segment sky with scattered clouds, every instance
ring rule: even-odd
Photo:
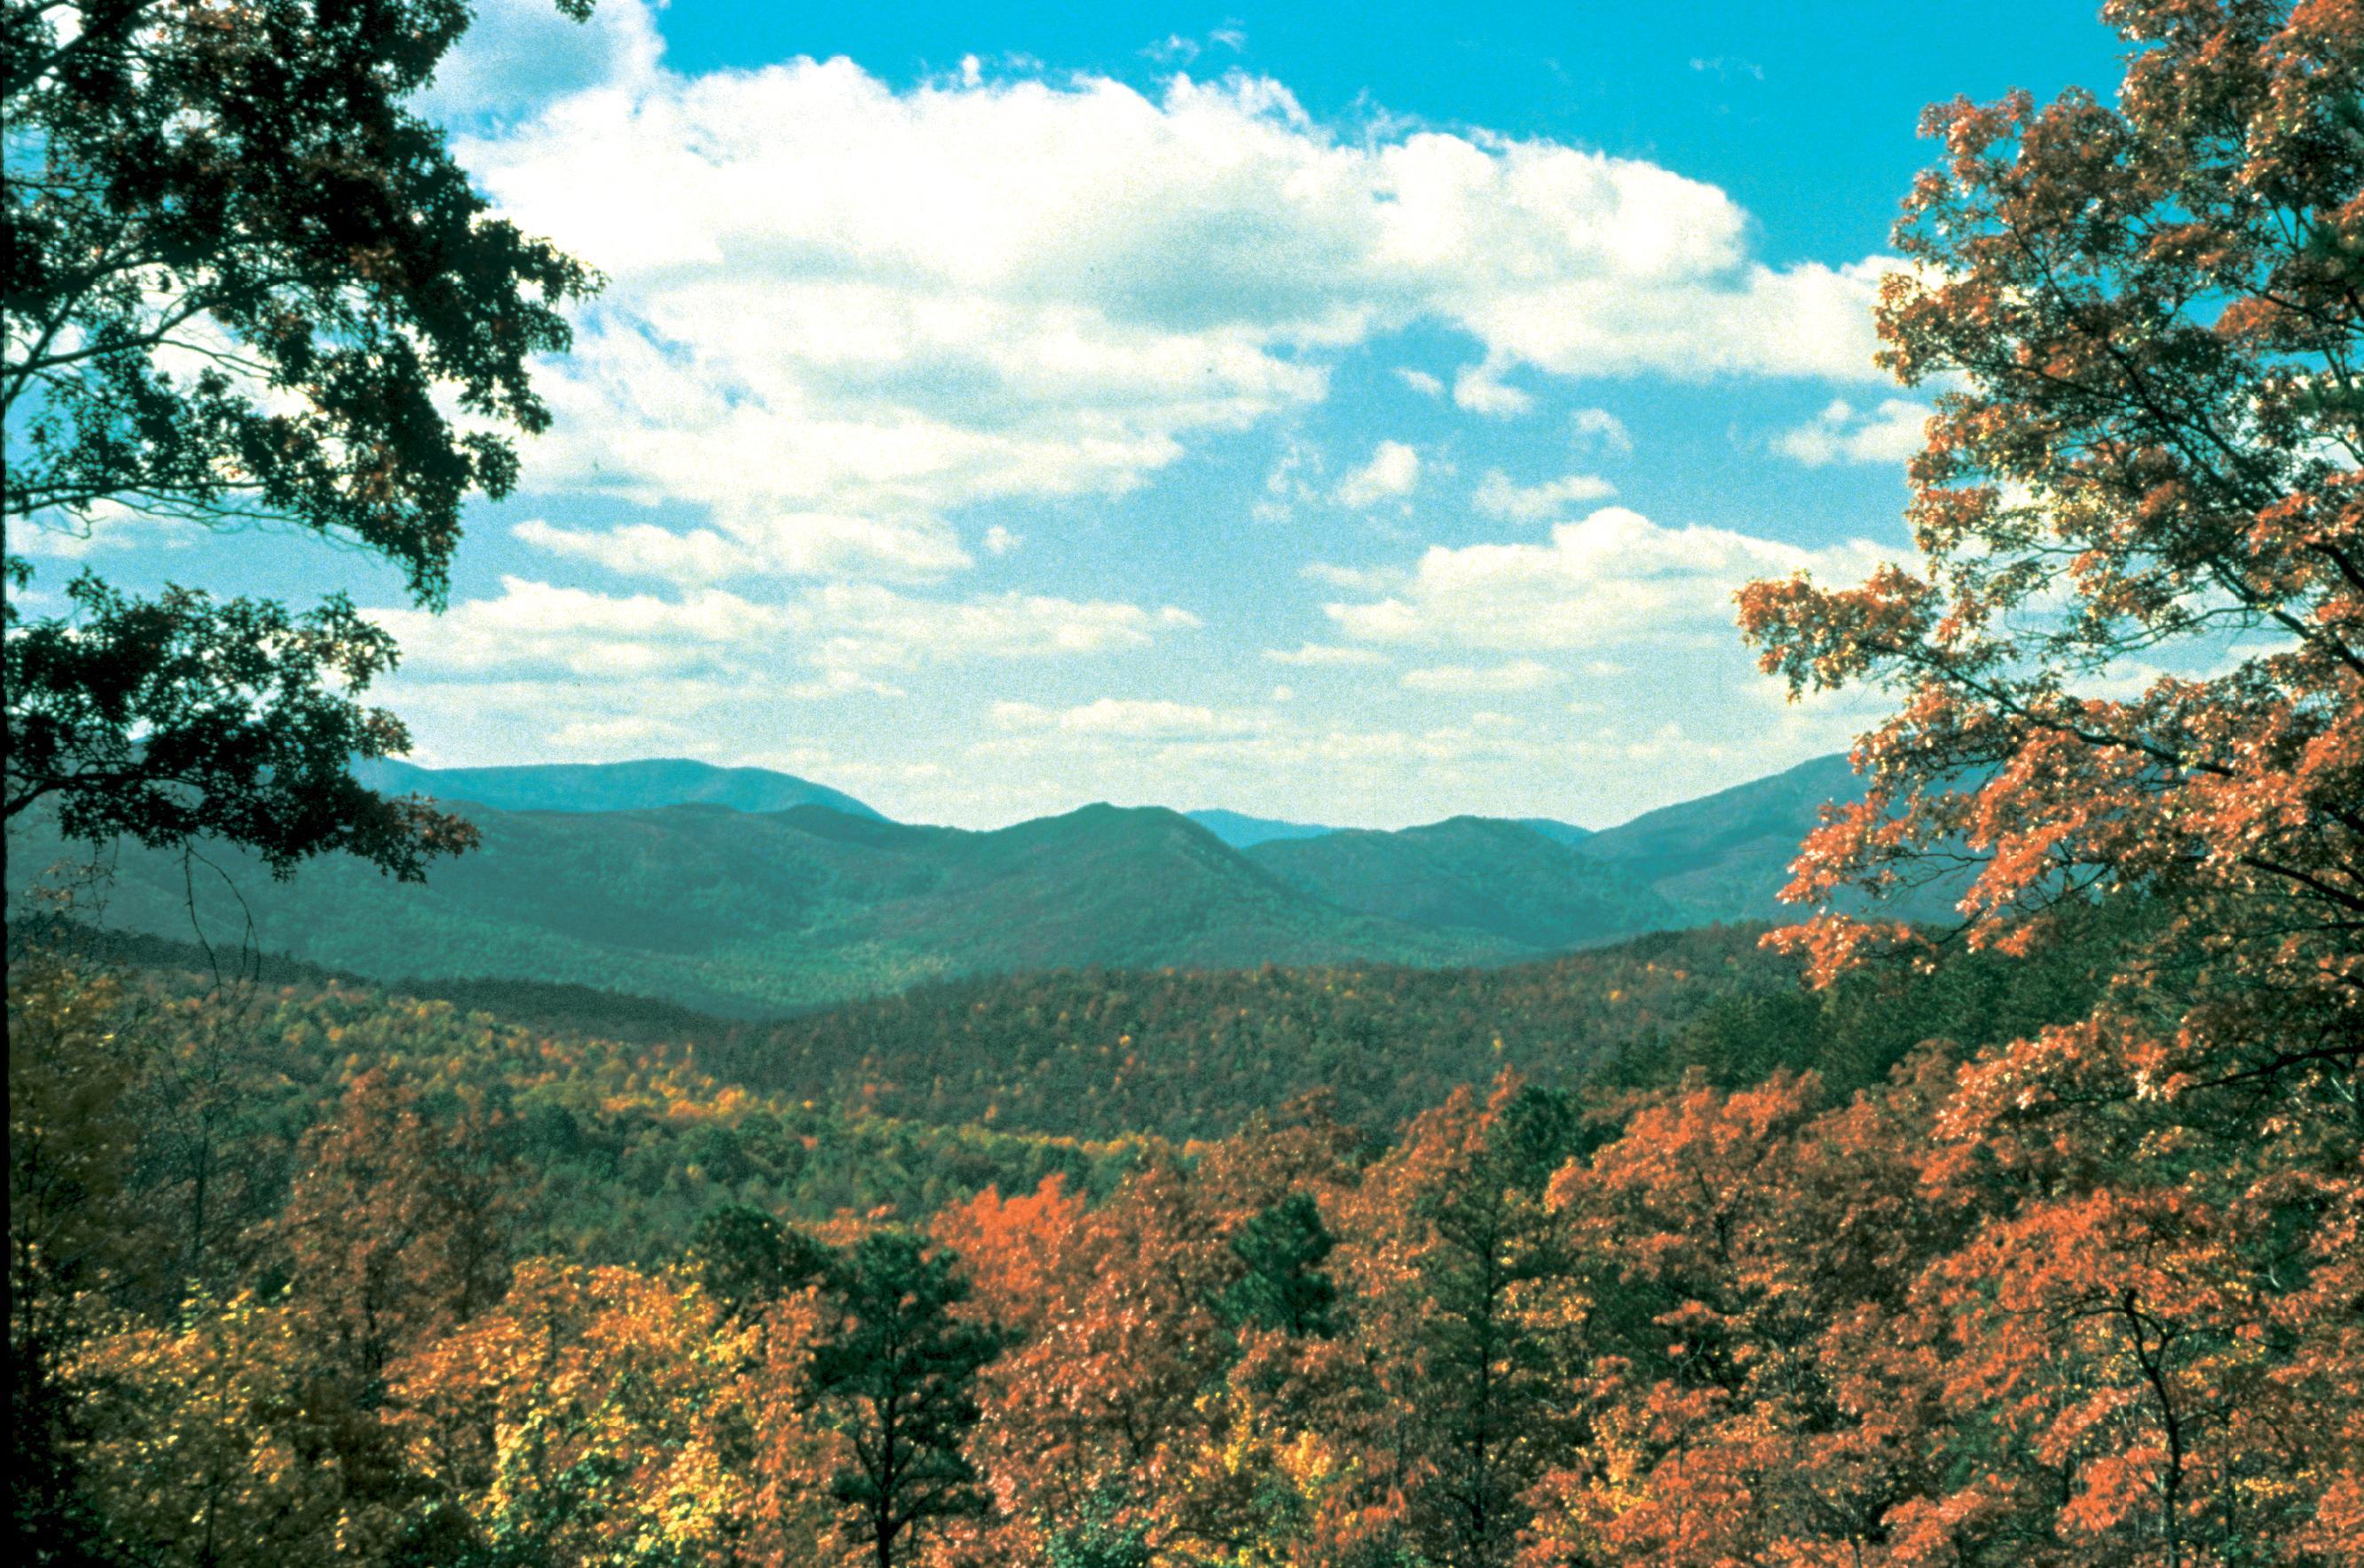
[[[906,819],[991,826],[1103,799],[1386,827],[1467,811],[1604,824],[1840,748],[1871,711],[1857,701],[1787,706],[1733,632],[1733,589],[1766,573],[1848,578],[1904,550],[1902,460],[1918,446],[1924,405],[1875,371],[1869,309],[1898,198],[1931,150],[1913,132],[1928,100],[2113,81],[2115,43],[2084,7],[2029,5],[2006,26],[1966,28],[1959,11],[1889,5],[1095,6],[804,7],[608,0],[579,28],[539,0],[492,0],[426,100],[497,207],[600,268],[608,288],[577,314],[575,352],[539,373],[556,427],[527,446],[519,493],[474,509],[445,614],[407,607],[396,575],[365,557],[283,537],[185,538],[131,528],[55,543],[118,576],[292,595],[343,585],[402,637],[407,661],[386,692],[430,764],[688,756],[805,773]]]

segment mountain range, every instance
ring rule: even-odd
[[[419,794],[511,811],[603,812],[682,805],[716,805],[745,812],[775,812],[807,805],[826,806],[853,816],[880,818],[881,814],[849,795],[789,774],[754,767],[727,768],[685,759],[648,759],[608,763],[568,763],[433,769],[390,759],[358,759],[353,772],[362,784],[386,795]]]
[[[1591,834],[1560,822],[1462,817],[1391,832],[1100,805],[986,832],[896,823],[850,797],[786,774],[686,762],[442,771],[381,765],[371,782],[446,799],[479,825],[481,847],[433,868],[425,886],[394,883],[354,861],[322,860],[277,883],[257,863],[219,853],[196,862],[126,845],[118,851],[103,917],[117,929],[165,936],[255,947],[389,982],[487,976],[601,988],[743,1017],[776,1014],[959,975],[1056,968],[1234,968],[1341,962],[1489,965],[1565,952],[1645,931],[1776,917],[1786,865],[1823,802],[1860,788],[1843,758],[1828,758]],[[67,851],[38,828],[12,835],[8,882],[13,893]]]

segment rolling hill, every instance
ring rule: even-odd
[[[1634,932],[1689,924],[1667,901],[1624,872],[1521,822],[1459,816],[1438,823],[1397,831],[1342,830],[1315,839],[1266,841],[1248,848],[1247,856],[1292,885],[1344,908],[1424,927],[1480,932],[1538,952],[1564,951]]]
[[[607,813],[467,811],[484,835],[477,851],[435,866],[426,885],[395,884],[355,861],[321,860],[282,884],[248,859],[215,854],[210,866],[124,845],[104,916],[117,929],[187,939],[196,925],[217,946],[243,943],[384,981],[498,976],[619,991],[742,1016],[775,1013],[965,973],[1083,965],[1227,968],[1349,962],[1457,964],[1532,957],[1533,951],[1477,930],[1433,929],[1344,908],[1300,891],[1173,811],[1095,806],[987,833],[903,825],[810,806],[772,814],[683,806]],[[68,851],[52,837],[13,835],[8,875],[12,892]]]
[[[1817,825],[1819,809],[1826,802],[1856,802],[1867,790],[1844,754],[1833,754],[1716,793],[1655,810],[1580,840],[1579,851],[1654,889],[1677,911],[1680,923],[1793,918],[1799,911],[1778,898],[1801,840]],[[1944,920],[1967,878],[1954,876],[1882,907],[1885,915],[1910,919]]]
[[[895,823],[864,807],[797,801],[780,810],[754,808],[806,792],[847,798],[785,774],[675,762],[381,773],[386,787],[418,788],[460,803],[484,833],[477,851],[434,867],[427,886],[395,884],[355,862],[318,861],[284,884],[235,855],[191,862],[125,847],[104,915],[117,929],[185,940],[196,926],[216,944],[251,945],[387,982],[492,978],[630,994],[744,1018],[792,1011],[959,976],[1076,967],[1224,969],[1329,963],[1497,964],[1557,954],[1646,931],[1785,916],[1775,896],[1818,806],[1860,787],[1842,758],[1831,757],[1589,835],[1564,823],[1461,817],[1393,832],[1316,828],[1228,815],[1098,806],[987,832]],[[11,832],[8,885],[16,893],[66,852],[38,827]],[[483,795],[565,804],[523,810],[476,801]],[[1944,913],[1941,895],[1902,912],[1926,918]],[[597,809],[610,800],[652,801],[628,809]]]

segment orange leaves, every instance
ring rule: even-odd
[[[1883,806],[1828,827],[1807,844],[1789,895],[1820,905],[1850,886],[1876,895],[1966,850],[1985,857],[1965,912],[1972,942],[2019,954],[2039,949],[2048,911],[2098,895],[2142,898],[2196,916],[2165,928],[2182,947],[2131,955],[2129,965],[2229,1079],[2354,1066],[2364,1048],[2292,1051],[2291,1040],[2364,1040],[2364,995],[2350,984],[2364,924],[2364,557],[2353,495],[2364,439],[2351,373],[2364,339],[2348,260],[2364,178],[2352,107],[2364,93],[2364,23],[2351,0],[2283,6],[2208,0],[2114,0],[2105,14],[2136,42],[2115,107],[2075,91],[2041,108],[2026,95],[1933,108],[1924,124],[1946,159],[1915,185],[1897,242],[1920,266],[1890,277],[1879,307],[1887,363],[1907,381],[1956,377],[1912,475],[1921,576],[1892,569],[1857,589],[1825,589],[1797,580],[1754,584],[1742,595],[1742,627],[1792,690],[1874,680],[1908,693],[1907,706],[1862,743]],[[1823,926],[1802,937],[1823,976],[1881,944]]]

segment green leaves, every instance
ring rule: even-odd
[[[970,1292],[949,1253],[897,1232],[881,1231],[864,1237],[831,1271],[831,1293],[842,1313],[834,1331],[814,1345],[809,1362],[810,1387],[849,1439],[854,1460],[831,1477],[831,1492],[845,1509],[843,1533],[871,1547],[881,1568],[891,1568],[897,1541],[915,1522],[981,1515],[987,1502],[963,1444],[983,1414],[976,1395],[976,1373],[1002,1347],[999,1334],[952,1313]]]
[[[49,801],[65,837],[97,841],[128,835],[151,846],[176,847],[207,835],[251,847],[283,877],[303,858],[328,851],[352,851],[404,880],[420,880],[427,859],[474,844],[474,828],[415,799],[387,800],[360,786],[347,772],[351,756],[382,757],[407,749],[407,733],[391,715],[354,700],[398,658],[389,634],[362,618],[340,595],[301,616],[274,602],[240,598],[220,603],[200,591],[173,587],[152,599],[128,595],[85,573],[67,588],[75,614],[19,625],[13,605],[4,656],[11,735],[6,771],[8,817]]]
[[[121,516],[217,526],[273,521],[357,544],[397,564],[418,603],[441,606],[468,497],[507,494],[519,473],[511,435],[548,426],[528,367],[570,342],[563,305],[597,286],[587,268],[493,217],[433,128],[407,106],[472,17],[463,0],[262,0],[236,6],[7,0],[4,15],[6,198],[0,203],[6,344],[0,377],[8,452],[0,499],[10,527],[78,528]],[[308,613],[174,588],[152,601],[128,599],[85,574],[69,589],[76,617],[22,625],[9,606],[7,813],[51,798],[68,836],[180,848],[208,836],[256,850],[280,875],[307,855],[348,851],[406,880],[474,840],[465,825],[413,803],[384,800],[343,776],[346,758],[402,751],[407,739],[395,719],[350,700],[395,661],[392,642],[337,598]],[[11,585],[26,588],[30,569],[12,561]]]
[[[230,9],[106,4],[46,7],[11,0],[7,86],[9,198],[0,213],[10,273],[0,398],[13,427],[5,505],[10,517],[86,520],[108,505],[206,522],[266,517],[355,539],[402,565],[419,601],[440,603],[468,494],[503,495],[517,477],[514,446],[497,430],[458,428],[436,403],[446,393],[464,414],[531,434],[549,421],[528,380],[533,356],[564,350],[571,334],[560,306],[597,286],[589,269],[491,216],[434,128],[406,106],[470,21],[458,0],[272,0]]]

